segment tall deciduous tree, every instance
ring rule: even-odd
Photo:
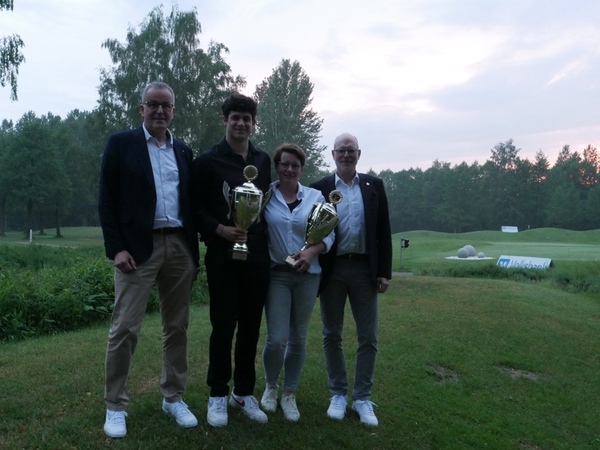
[[[257,129],[253,141],[272,156],[277,146],[285,142],[297,144],[306,152],[307,158],[303,174],[303,184],[308,184],[322,176],[325,165],[323,158],[325,147],[318,144],[323,120],[310,108],[314,86],[298,62],[283,59],[270,76],[257,86],[254,95],[259,105],[257,117]]]
[[[12,121],[3,120],[0,129],[0,236],[5,236],[6,218],[6,211],[9,188],[8,169],[8,147],[9,143],[14,136],[14,129]]]
[[[9,140],[2,169],[8,171],[2,176],[8,187],[7,195],[12,204],[26,211],[26,223],[23,227],[25,231],[34,228],[34,212],[42,214],[47,210],[48,205],[54,205],[65,199],[70,189],[70,182],[66,173],[62,149],[56,138],[56,130],[61,121],[60,117],[50,114],[37,118],[33,112],[29,112],[18,121],[15,127],[15,133]]]
[[[162,81],[168,83],[175,91],[176,114],[172,126],[175,135],[184,140],[197,151],[222,138],[223,133],[220,116],[220,106],[227,95],[245,85],[244,78],[232,76],[230,67],[222,56],[229,51],[223,44],[210,42],[207,52],[200,48],[199,36],[201,29],[196,10],[181,12],[174,5],[170,14],[165,16],[161,7],[154,8],[140,26],[139,33],[133,27],[128,30],[126,42],[122,43],[115,39],[107,39],[102,45],[109,51],[114,66],[101,70],[98,109],[105,122],[107,132],[138,126],[141,122],[139,107],[143,88],[151,81]]]
[[[74,110],[68,113],[67,117],[53,128],[53,139],[60,151],[60,159],[63,164],[66,178],[63,182],[63,188],[59,195],[55,195],[47,205],[47,212],[52,215],[57,237],[61,236],[61,224],[65,218],[72,225],[91,225],[97,223],[97,196],[98,176],[101,159],[101,153],[102,144],[95,146],[88,131],[87,123],[92,113]]]
[[[18,100],[17,91],[17,77],[20,64],[26,61],[20,49],[25,45],[19,35],[5,36],[0,38],[0,86],[4,87],[9,84],[11,91],[10,98],[14,101]],[[13,10],[13,0],[0,0],[0,10]]]

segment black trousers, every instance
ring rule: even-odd
[[[210,387],[210,396],[227,396],[229,392],[229,382],[232,377],[232,360],[231,355],[234,334],[237,328],[235,343],[233,377],[235,394],[240,396],[253,395],[256,380],[255,361],[263,310],[269,286],[269,258],[266,239],[248,244],[251,253],[246,261],[231,260],[230,246],[214,245],[207,248],[205,263],[210,299],[210,317],[212,328],[209,346],[209,363],[207,383]]]

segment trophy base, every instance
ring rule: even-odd
[[[288,265],[292,267],[296,264],[298,260],[294,259],[292,256],[288,256],[285,261]]]
[[[234,260],[242,261],[246,261],[249,253],[248,247],[244,244],[242,244],[236,243],[233,247],[231,251],[231,258]]]
[[[246,252],[232,251],[231,254],[231,258],[234,260],[242,261],[246,261],[248,256],[248,253]]]

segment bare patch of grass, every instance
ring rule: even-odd
[[[521,378],[536,382],[541,381],[543,377],[541,374],[534,372],[522,369],[512,367],[504,366],[499,366],[498,369],[501,372],[508,375],[509,377],[514,379],[517,378]]]
[[[429,365],[427,370],[430,375],[435,378],[438,383],[449,383],[456,382],[460,379],[458,373],[449,367],[445,367],[440,365]]]

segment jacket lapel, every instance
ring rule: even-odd
[[[152,167],[144,132],[143,128],[140,126],[136,131],[134,138],[135,146],[134,146],[140,166],[140,168],[153,187],[154,185],[154,179]]]
[[[364,208],[366,231],[368,237],[374,230],[372,230],[374,221],[373,219],[376,217],[374,206],[377,205],[377,193],[371,181],[367,178],[365,174],[359,174],[361,194],[362,194]]]

